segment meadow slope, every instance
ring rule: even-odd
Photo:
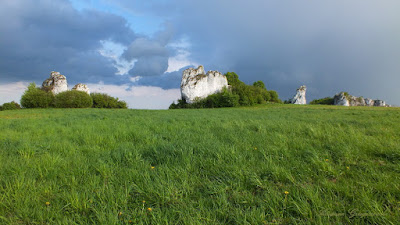
[[[152,111],[148,110],[62,109],[38,109],[0,112],[0,224],[397,224],[400,218],[400,108],[273,105],[265,106],[238,108]]]

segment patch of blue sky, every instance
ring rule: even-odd
[[[80,11],[86,9],[93,9],[114,14],[122,17],[126,19],[130,28],[136,33],[148,36],[152,36],[156,32],[157,32],[165,21],[164,19],[157,16],[153,14],[139,13],[127,8],[124,8],[117,4],[113,4],[113,3],[109,1],[95,0],[70,0],[74,8]]]

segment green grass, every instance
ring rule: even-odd
[[[397,224],[400,219],[400,108],[273,105],[259,107],[215,109],[154,111],[146,110],[62,109],[0,111],[0,224],[131,224],[176,224]]]

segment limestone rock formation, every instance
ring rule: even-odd
[[[181,84],[181,96],[185,99],[187,103],[192,103],[199,99],[205,98],[209,95],[220,92],[224,87],[228,87],[228,82],[226,76],[217,71],[209,71],[205,74],[203,66],[199,66],[197,69],[193,68],[186,69],[183,73]]]
[[[369,98],[365,98],[365,100],[364,98],[366,106],[374,106],[374,100],[373,100]]]
[[[47,91],[51,91],[55,95],[61,92],[67,91],[68,89],[67,84],[67,80],[65,76],[60,74],[59,72],[52,71],[49,78],[44,81],[42,85],[42,89]]]
[[[340,92],[340,93],[335,95],[334,98],[334,105],[350,106],[349,101],[346,96],[344,92]]]
[[[85,92],[90,95],[90,91],[86,84],[78,83],[80,84],[76,84],[72,89],[73,90],[81,91]]]
[[[306,86],[304,85],[302,86],[295,91],[297,91],[294,97],[288,101],[292,104],[307,104],[306,101]]]
[[[383,107],[387,106],[385,102],[386,101],[380,100],[375,100],[374,102],[374,106]]]
[[[385,106],[389,106],[384,102],[386,101],[378,100],[373,100],[369,98],[357,97],[350,95],[346,92],[339,92],[341,93],[335,95],[334,98],[334,105],[351,106],[380,106],[384,107]]]

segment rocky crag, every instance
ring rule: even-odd
[[[59,72],[52,71],[49,78],[45,80],[42,84],[42,89],[47,91],[51,91],[55,95],[61,92],[67,91],[68,89],[67,84],[67,80],[65,76],[60,74]]]
[[[289,103],[294,104],[307,104],[306,99],[306,89],[307,89],[305,85],[302,86],[296,90],[296,92],[295,96],[291,99],[290,98]]]
[[[346,92],[341,92],[337,94],[336,94],[333,99],[334,99],[334,105],[351,106],[371,106],[386,107],[390,107],[390,105],[387,105],[385,101],[381,100],[373,100],[368,98],[358,97],[357,97],[350,95]]]
[[[187,103],[192,103],[199,99],[205,98],[210,95],[216,93],[220,92],[224,88],[228,88],[228,82],[226,76],[217,71],[209,71],[205,74],[204,67],[200,65],[197,69],[193,68],[186,69],[183,73],[181,83],[181,92],[182,98],[186,100]]]
[[[72,89],[73,90],[81,91],[85,92],[90,95],[90,90],[87,86],[86,84],[78,83],[80,84],[76,84]]]
[[[49,78],[45,80],[42,84],[42,89],[46,91],[52,92],[55,96],[57,94],[68,90],[68,86],[66,77],[58,72],[54,71],[52,71]],[[74,90],[83,91],[89,94],[90,94],[90,91],[87,85],[79,83],[72,88]]]

